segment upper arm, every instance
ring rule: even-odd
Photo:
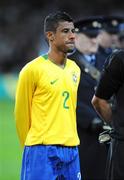
[[[124,52],[122,53],[113,53],[109,58],[103,70],[100,80],[98,84],[98,86],[96,90],[96,96],[107,100],[108,99],[114,94],[116,94],[121,85],[124,83],[124,64],[123,60],[124,56]]]
[[[32,71],[28,69],[23,69],[20,74],[17,86],[16,94],[15,107],[15,114],[16,126],[20,141],[22,145],[24,145],[27,134],[30,128],[31,120],[31,113],[32,99],[35,88],[35,83]]]
[[[35,87],[35,83],[34,79],[33,74],[31,71],[26,69],[25,71],[25,69],[21,71],[19,75],[18,83],[17,83],[16,98],[16,102],[18,102],[19,100],[19,102],[23,101],[23,105],[25,102],[26,104],[30,102],[31,102],[31,100]]]

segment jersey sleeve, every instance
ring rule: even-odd
[[[17,85],[16,95],[15,106],[15,116],[17,132],[20,140],[21,145],[24,146],[24,145],[26,138],[28,132],[30,128],[31,119],[31,115],[32,97],[34,92],[35,86],[34,74],[33,73],[31,69],[32,68],[24,67],[20,73],[19,75],[19,79]]]
[[[123,62],[124,56],[124,52],[119,52],[121,51],[114,53],[110,56],[109,57],[106,61],[103,71],[101,75],[101,77],[96,90],[95,95],[100,98],[108,100],[113,94],[117,93],[117,92],[119,88],[122,84],[124,81],[124,60]]]

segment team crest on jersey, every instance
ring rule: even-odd
[[[74,71],[72,74],[72,78],[75,83],[77,83],[77,78],[78,80],[77,75]]]

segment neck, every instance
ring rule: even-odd
[[[48,58],[54,63],[60,66],[61,66],[65,65],[66,61],[67,55],[66,55],[63,53],[62,52],[58,53],[52,52],[48,52]]]

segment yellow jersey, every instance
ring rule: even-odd
[[[77,90],[80,78],[80,70],[74,61],[67,59],[65,67],[63,69],[48,59],[46,59],[42,56],[38,57],[24,66],[19,75],[19,78],[17,86],[15,106],[15,115],[17,131],[19,136],[20,141],[22,146],[27,145],[43,144],[46,145],[53,145],[75,146],[79,144],[79,140],[77,132],[76,119]]]

